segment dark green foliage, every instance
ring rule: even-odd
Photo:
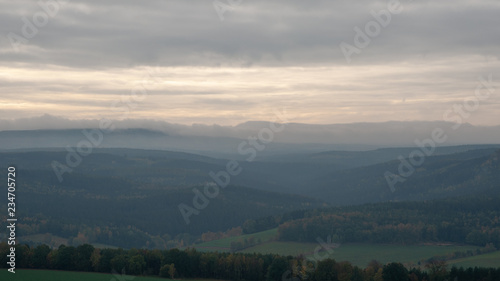
[[[500,267],[495,269],[491,268],[477,268],[479,267],[465,269],[462,267],[458,268],[454,267],[450,271],[449,276],[450,280],[474,280],[489,281],[493,281],[500,280]]]
[[[125,254],[121,254],[116,256],[115,256],[110,260],[110,264],[112,271],[121,273],[124,269],[126,269],[128,262],[127,256]]]
[[[146,274],[149,275],[157,275],[159,274],[159,270],[161,265],[162,257],[161,251],[157,250],[153,250],[151,251],[147,251],[145,255],[146,269]]]
[[[48,268],[48,266],[47,257],[51,250],[47,245],[39,245],[34,249],[33,254],[33,267],[43,269]]]
[[[313,275],[313,280],[316,281],[338,281],[338,273],[336,269],[336,264],[335,260],[331,259],[328,259],[318,262],[316,269]]]
[[[77,255],[76,248],[71,246],[68,246],[62,245],[58,248],[57,252],[55,264],[56,269],[62,270],[75,271],[77,268]]]
[[[159,276],[164,278],[168,278],[169,276],[170,265],[166,264],[162,266],[159,271]]]
[[[443,281],[448,280],[448,273],[447,269],[446,262],[442,261],[439,261],[435,260],[437,261],[432,261],[425,265],[428,270],[428,272],[430,279],[430,281]]]
[[[93,271],[92,265],[90,257],[94,251],[94,247],[88,244],[84,244],[79,246],[76,248],[76,267],[78,271]]]
[[[18,267],[25,268],[30,267],[32,263],[32,255],[33,257],[31,250],[29,246],[23,244],[21,245],[16,245],[15,248],[16,260],[16,264]]]
[[[242,226],[243,232],[246,234],[250,234],[263,231],[277,227],[279,224],[276,218],[272,216],[267,216],[269,217],[265,217],[256,219],[252,219],[245,221],[245,222]]]
[[[393,262],[393,263],[388,264],[383,267],[383,277],[384,281],[407,281],[409,277],[408,276],[408,271],[401,263],[397,263]]]
[[[281,281],[285,272],[287,272],[288,269],[289,271],[289,265],[287,259],[282,257],[276,256],[273,260],[267,271],[266,281]]]
[[[139,275],[143,274],[144,270],[146,267],[146,263],[143,255],[134,255],[128,259],[127,272],[128,274],[135,275]]]
[[[363,276],[363,270],[360,268],[356,266],[353,269],[351,279],[351,281],[364,281]]]

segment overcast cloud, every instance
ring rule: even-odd
[[[211,1],[69,1],[30,38],[23,35],[24,18],[32,23],[43,10],[36,1],[6,1],[0,0],[0,119],[26,118],[48,114],[74,119],[98,119],[104,117],[119,119],[152,119],[185,124],[199,123],[233,125],[250,120],[271,120],[275,109],[286,108],[291,122],[320,123],[381,122],[391,120],[443,120],[443,114],[455,104],[462,104],[464,99],[472,97],[481,77],[492,75],[493,84],[497,89],[472,112],[466,121],[478,125],[498,125],[500,97],[500,2],[491,0],[418,1],[401,1],[401,12],[391,15],[390,23],[348,62],[339,46],[343,42],[354,45],[355,27],[363,29],[373,18],[370,12],[385,9],[390,1],[364,1],[244,0],[233,9],[226,11],[222,22]],[[142,99],[130,102],[131,90],[146,84],[147,93]],[[16,51],[12,44],[13,34],[25,39]],[[123,110],[124,99],[129,100],[127,111]]]

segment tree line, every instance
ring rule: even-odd
[[[47,269],[73,271],[109,273],[113,272],[124,273],[131,275],[154,276],[169,278],[208,278],[224,280],[244,281],[327,281],[418,281],[473,280],[489,281],[500,280],[500,268],[458,268],[454,267],[448,270],[445,261],[433,261],[428,263],[424,269],[414,268],[408,269],[400,263],[394,262],[383,265],[374,260],[368,264],[366,268],[354,266],[348,262],[338,262],[332,259],[327,259],[317,262],[309,260],[302,256],[295,257],[266,254],[249,254],[210,252],[204,253],[191,249],[182,250],[176,249],[167,250],[125,249],[98,249],[89,244],[85,244],[75,247],[62,245],[55,250],[46,245],[40,245],[33,247],[24,244],[15,246],[17,268],[36,269]],[[0,253],[1,265],[5,268],[7,264],[6,257],[11,248],[5,243],[0,243]]]
[[[278,239],[284,241],[314,242],[319,237],[330,234],[335,242],[392,243],[405,244],[413,244],[425,242],[449,242],[483,246],[490,244],[496,248],[500,248],[500,211],[499,198],[461,198],[454,199],[424,202],[396,202],[373,204],[358,206],[310,210],[299,212],[295,212],[293,216],[285,216],[275,217],[276,224],[279,224],[278,233]],[[265,218],[264,223],[269,222],[269,218]]]

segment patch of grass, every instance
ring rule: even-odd
[[[115,276],[112,274],[92,273],[76,272],[59,271],[41,270],[16,270],[16,274],[9,273],[6,269],[0,270],[0,280],[17,281],[115,281],[119,280],[136,281],[150,281],[171,280],[157,277],[141,277],[125,275],[123,276]],[[173,280],[194,281],[215,281],[211,279],[175,279]]]
[[[478,247],[472,246],[462,246],[452,245],[448,246],[426,245],[419,245],[365,244],[354,243],[352,244],[342,244],[339,248],[335,248],[331,254],[327,251],[319,251],[319,255],[320,259],[329,257],[339,261],[348,261],[355,265],[362,267],[366,267],[371,260],[375,259],[383,263],[386,263],[395,261],[408,264],[417,264],[418,261],[430,258],[436,255],[444,255],[458,251],[474,250]],[[309,258],[314,258],[314,251],[321,244],[317,243],[276,242],[269,242],[246,249],[240,252],[249,253],[270,253],[295,256],[302,254]]]
[[[314,249],[320,244],[314,243],[310,243],[288,242],[281,242],[276,241],[272,242],[269,242],[254,246],[237,252],[246,253],[251,253],[274,254],[278,254],[287,256],[289,255],[296,256],[302,254],[313,253]]]
[[[500,267],[500,250],[495,252],[489,253],[470,257],[464,258],[448,261],[449,266],[464,267],[464,268],[477,266],[480,267],[493,267],[495,268]]]
[[[274,240],[277,235],[277,228],[265,231],[252,234],[248,234],[220,239],[202,243],[192,246],[196,249],[200,251],[230,251],[231,242],[238,241],[251,238],[249,237],[254,237],[255,240],[260,239],[261,243],[268,242]]]
[[[458,251],[463,252],[469,250],[474,250],[478,247],[472,246],[463,246],[451,245],[447,246],[429,245],[400,245],[366,244],[345,244],[334,250],[334,253],[329,256],[340,261],[345,260],[349,261],[355,265],[366,267],[372,259],[376,259],[382,263],[386,263],[395,261],[407,264],[412,264],[417,267],[418,261],[427,259],[437,255],[444,255]]]
[[[154,278],[150,277],[120,276],[117,278],[111,274],[90,273],[78,272],[55,271],[45,270],[16,270],[15,274],[8,272],[7,269],[2,269],[0,272],[0,280],[19,281],[113,281],[119,279],[119,280],[140,281],[154,281],[165,280],[167,279]]]
[[[320,258],[325,258],[329,257],[339,261],[348,261],[355,265],[365,268],[369,262],[374,259],[382,263],[394,262],[395,261],[417,267],[419,266],[418,262],[422,260],[426,260],[434,256],[442,256],[459,251],[460,252],[465,252],[469,250],[475,251],[477,246],[449,245],[411,245],[377,244],[349,243],[351,244],[342,244],[339,248],[335,248],[331,254],[323,249],[319,253]],[[226,238],[203,243],[196,245],[195,248],[200,251],[230,251],[230,243],[252,237],[261,239],[261,244],[238,251],[240,253],[252,253],[273,254],[297,256],[302,254],[309,258],[314,258],[314,251],[321,244],[317,243],[283,242],[279,241],[275,241],[277,234],[277,229],[273,229],[253,234]],[[500,264],[500,250],[498,252],[455,260],[447,262],[451,265],[464,266],[498,267]]]

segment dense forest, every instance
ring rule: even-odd
[[[208,172],[223,170],[228,160],[178,152],[124,149],[98,149],[86,158],[76,170],[64,174],[64,181],[59,182],[50,163],[54,161],[65,162],[66,152],[58,151],[1,152],[0,164],[17,163],[19,186],[17,200],[23,220],[19,225],[19,238],[32,245],[42,242],[57,247],[59,242],[50,240],[63,238],[66,244],[76,246],[83,243],[97,243],[126,248],[155,248],[164,249],[187,246],[198,241],[205,233],[217,233],[241,226],[246,234],[280,226],[280,239],[299,241],[314,241],[316,233],[326,231],[342,241],[367,239],[367,241],[406,243],[443,240],[481,245],[485,241],[493,242],[498,249],[497,226],[486,220],[475,222],[468,216],[465,222],[447,221],[447,213],[439,217],[425,218],[426,203],[419,207],[415,204],[413,210],[405,209],[395,211],[402,205],[382,205],[375,207],[323,210],[332,202],[339,205],[369,202],[431,200],[427,198],[486,195],[498,197],[499,168],[497,147],[455,147],[436,149],[436,155],[428,158],[413,176],[391,193],[384,178],[384,172],[398,167],[398,161],[383,162],[408,152],[410,148],[390,149],[362,152],[331,152],[284,156],[269,157],[266,161],[240,162],[244,172],[231,179],[231,183],[214,198],[207,200],[207,206],[197,214],[191,215],[188,224],[179,209],[180,203],[191,207],[196,194],[194,190],[201,190],[212,180]],[[294,224],[307,223],[308,229],[294,230]],[[484,223],[489,224],[486,229],[472,229]],[[437,213],[442,210],[431,204],[430,208]],[[457,219],[457,213],[443,210]],[[329,228],[313,225],[327,223]],[[308,194],[296,194],[300,191],[308,190]],[[454,204],[460,211],[463,204]],[[358,167],[369,162],[374,165]],[[380,213],[369,217],[366,213]],[[479,212],[476,216],[490,216]],[[334,216],[346,217],[342,221]],[[305,219],[300,222],[292,222],[297,219]],[[319,213],[322,217],[312,218]],[[0,174],[0,181],[6,177]]]
[[[455,199],[428,201],[430,202],[398,202],[371,204],[360,206],[334,208],[300,212],[294,212],[296,219],[289,219],[285,216],[276,217],[277,221],[283,220],[279,227],[279,239],[285,241],[292,241],[315,242],[316,238],[328,234],[337,242],[393,243],[406,244],[415,244],[425,242],[449,242],[484,246],[491,244],[500,249],[500,211],[499,198],[479,197],[464,197]],[[269,223],[269,218],[263,218],[261,224]]]
[[[442,261],[430,261],[423,269],[417,268],[406,269],[401,263],[390,263],[383,265],[373,259],[364,269],[352,265],[348,262],[338,262],[332,259],[314,261],[301,257],[256,254],[208,253],[202,253],[192,249],[183,250],[175,249],[162,251],[158,250],[134,249],[127,250],[119,249],[98,249],[86,244],[75,247],[62,245],[57,249],[52,249],[46,245],[40,245],[36,247],[30,247],[26,245],[16,245],[15,250],[17,268],[34,269],[49,269],[75,271],[108,273],[113,272],[137,275],[158,276],[168,278],[209,278],[240,281],[244,280],[251,281],[277,281],[294,280],[323,281],[327,280],[336,281],[434,281],[455,280],[482,281],[500,281],[500,268],[447,268],[446,263]],[[8,266],[8,256],[11,250],[6,243],[0,243],[0,262],[3,268]]]
[[[65,152],[30,152],[0,153],[0,163],[6,164],[12,162],[17,162],[18,178],[17,202],[24,221],[19,223],[18,237],[49,234],[67,239],[77,245],[83,243],[98,243],[127,248],[159,248],[163,249],[191,244],[205,232],[221,232],[242,224],[247,219],[279,214],[298,209],[315,208],[328,205],[318,200],[292,194],[280,194],[248,187],[230,184],[216,197],[210,199],[207,206],[196,215],[192,215],[188,224],[183,218],[178,206],[182,203],[192,207],[196,189],[203,191],[206,182],[210,180],[208,172],[212,170],[216,171],[224,167],[225,161],[184,153],[109,149],[104,153],[96,153],[89,155],[81,165],[71,173],[65,173],[63,182],[59,182],[50,165],[53,160],[64,162]],[[6,208],[6,202],[0,202],[0,208]],[[2,172],[0,181],[7,180]],[[48,245],[51,241],[42,241]]]

